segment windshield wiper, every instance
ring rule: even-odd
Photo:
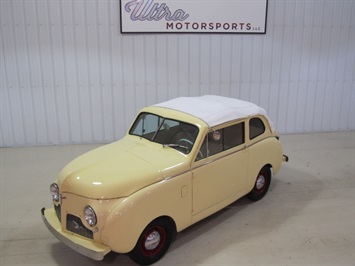
[[[182,148],[187,150],[188,148],[189,147],[178,144],[163,144],[163,146],[164,148],[169,147],[177,147]]]

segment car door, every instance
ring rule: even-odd
[[[192,169],[193,201],[193,220],[198,220],[203,218],[226,206],[237,199],[244,191],[245,179],[247,175],[247,161],[248,155],[245,146],[244,121],[237,124],[208,133],[198,155]]]

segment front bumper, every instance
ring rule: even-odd
[[[112,250],[109,247],[83,238],[70,233],[64,232],[62,231],[60,223],[53,208],[49,209],[42,208],[41,211],[42,215],[42,219],[45,224],[51,233],[63,243],[79,253],[95,260],[103,260],[104,256]]]
[[[288,162],[289,161],[289,157],[287,155],[283,155],[282,160],[284,162]]]

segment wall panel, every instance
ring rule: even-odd
[[[265,35],[180,34],[120,34],[119,0],[0,0],[0,146],[36,145],[78,143],[109,142],[122,137],[139,109],[145,106],[180,96],[215,94],[239,98],[257,103],[266,109],[281,133],[350,130],[355,130],[355,32],[355,2],[351,0],[268,0],[267,30]]]

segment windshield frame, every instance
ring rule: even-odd
[[[170,147],[175,149],[185,154],[189,154],[193,148],[199,133],[199,127],[190,123],[182,121],[172,118],[164,117],[154,113],[146,112],[141,112],[137,117],[131,127],[128,133],[131,135],[146,139],[146,140],[163,145],[163,147]]]

